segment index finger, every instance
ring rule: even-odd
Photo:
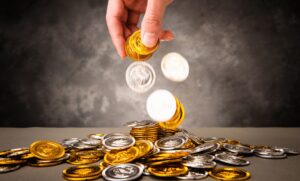
[[[108,3],[106,18],[108,29],[114,45],[118,53],[121,58],[125,58],[126,57],[125,48],[125,43],[124,32],[122,24],[122,19],[121,21],[122,15],[122,11],[124,11],[124,5],[122,1],[120,0],[110,0]]]

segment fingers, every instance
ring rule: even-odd
[[[166,6],[172,1],[166,0],[148,0],[147,6],[144,18],[142,22],[142,28],[141,26],[142,36],[142,43],[148,47],[152,47],[155,46],[161,33],[162,20],[163,18],[164,13]]]
[[[124,31],[122,23],[122,16],[124,9],[124,5],[122,1],[123,0],[109,0],[107,9],[106,20],[110,35],[112,39],[114,45],[118,53],[121,58],[125,58],[126,56],[125,50],[125,46]]]
[[[161,31],[161,33],[159,35],[159,39],[162,41],[170,41],[174,39],[174,35],[171,31],[167,30],[165,31]]]

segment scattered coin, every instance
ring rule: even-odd
[[[250,172],[246,171],[242,169],[236,168],[227,167],[223,167],[221,168],[216,168],[210,171],[209,170],[209,175],[214,178],[220,180],[225,180],[223,181],[230,180],[246,180],[250,178]]]
[[[126,73],[126,81],[129,88],[138,93],[143,93],[151,89],[155,82],[156,76],[155,72],[152,66],[149,64],[145,62],[134,62],[127,68]]]
[[[102,173],[102,174],[105,179],[105,180],[112,181],[127,181],[134,180],[138,178],[142,175],[143,171],[143,168],[140,166],[136,164],[128,163],[124,164],[121,164],[113,166],[109,166],[104,169]]]
[[[175,52],[171,52],[171,53],[166,54],[163,58],[161,62],[161,69],[163,73],[164,76],[168,79],[172,81],[178,82],[182,82],[183,81],[188,77],[189,73],[189,65],[186,59],[181,55],[180,54]]]

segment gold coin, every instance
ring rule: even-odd
[[[35,161],[31,161],[26,164],[33,167],[43,167],[54,166],[62,163],[62,161],[57,161],[45,163],[39,163]]]
[[[30,146],[30,152],[36,157],[40,159],[44,159],[49,160],[57,159],[63,157],[65,153],[65,150],[63,146],[55,142],[49,141],[35,141],[37,142],[33,142]]]
[[[160,165],[173,163],[177,163],[182,162],[182,158],[177,158],[179,159],[171,159],[159,161],[151,162],[148,163],[149,166]]]
[[[100,167],[96,165],[83,165],[79,166],[74,166],[67,168],[63,170],[63,174],[68,177],[88,177],[95,176],[101,174],[102,171]]]
[[[159,161],[163,160],[172,159],[182,158],[187,156],[190,155],[190,152],[186,151],[162,151],[158,153],[147,159],[148,162]]]
[[[174,163],[170,164],[158,165],[149,166],[147,169],[150,174],[161,177],[173,177],[186,174],[188,171],[188,167],[183,165],[180,163]]]
[[[83,178],[77,177],[70,177],[64,176],[64,179],[71,181],[85,181],[99,179],[97,178],[101,177],[101,174],[99,174],[99,175],[87,177],[81,177]]]
[[[138,158],[144,157],[146,155],[152,150],[153,146],[152,142],[145,140],[137,140],[135,144],[135,147],[137,147],[139,151],[138,151],[139,153]]]
[[[209,174],[212,177],[219,180],[229,181],[236,180],[248,180],[246,179],[250,178],[250,172],[246,171],[242,169],[236,168],[227,167],[224,167],[220,168],[216,168],[210,171]]]
[[[111,151],[106,153],[104,157],[104,161],[109,164],[112,165],[114,165],[124,163],[128,163],[132,161],[138,157],[139,153],[139,152],[138,148],[134,147],[130,147],[130,148],[122,150],[113,150]]]
[[[93,158],[89,159],[85,158],[77,157],[76,158],[72,158],[66,161],[68,163],[74,165],[82,165],[91,164],[96,162],[100,160],[100,158]]]
[[[33,154],[31,153],[26,153],[28,154],[20,155],[22,156],[19,158],[24,159],[27,160],[25,159],[35,158]]]
[[[138,61],[143,61],[149,59],[152,55],[157,49],[159,45],[159,40],[158,42],[155,46],[150,48],[145,46],[142,42],[141,39],[141,31],[139,30],[135,32],[126,40],[125,49],[127,56],[128,56],[132,59]]]
[[[75,154],[81,158],[92,159],[94,159],[99,158],[104,156],[104,153],[102,151],[98,150],[83,150],[85,151],[80,151]]]
[[[21,164],[26,162],[26,160],[20,160],[9,158],[0,158],[0,165],[10,165]]]
[[[107,162],[101,161],[99,165],[99,168],[100,166],[101,170],[105,170],[103,169],[105,168],[110,165],[106,163]]]

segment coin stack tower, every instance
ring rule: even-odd
[[[137,61],[144,61],[150,58],[155,51],[156,51],[159,45],[159,40],[158,43],[153,47],[149,48],[142,44],[141,37],[141,31],[139,30],[135,32],[126,40],[125,49],[127,56],[129,56],[132,60]]]

